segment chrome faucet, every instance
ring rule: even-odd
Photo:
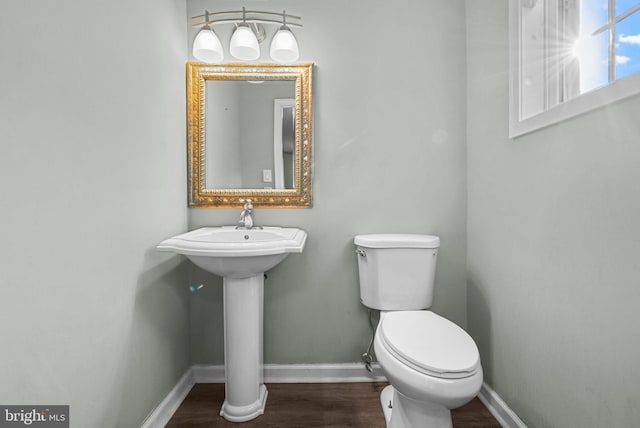
[[[240,217],[239,224],[238,228],[251,229],[254,227],[253,211],[253,207],[251,199],[241,199],[240,202],[244,202],[243,210]]]

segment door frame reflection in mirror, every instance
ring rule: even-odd
[[[305,63],[289,65],[269,64],[228,64],[216,65],[193,62],[188,62],[186,66],[187,80],[187,146],[189,207],[234,208],[242,208],[242,199],[251,199],[255,207],[292,208],[306,208],[312,205],[312,76],[313,63]],[[206,187],[206,157],[214,155],[206,152],[206,83],[209,80],[227,81],[231,80],[258,81],[291,80],[295,84],[295,121],[293,189],[218,189]]]
[[[293,157],[293,150],[288,150],[288,139],[285,141],[285,133],[290,129],[295,138],[295,99],[291,98],[276,98],[274,101],[274,135],[273,139],[274,157],[274,183],[276,189],[283,189],[292,187],[287,185],[287,181],[284,177],[290,177],[290,174],[285,174],[285,168],[289,169],[288,162],[285,162],[285,153],[292,153]],[[286,116],[286,111],[293,110],[291,122]],[[290,124],[291,128],[286,127]],[[291,171],[293,174],[293,167]]]

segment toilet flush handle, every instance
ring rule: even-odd
[[[366,252],[363,250],[359,248],[354,251],[358,254],[358,255],[362,257],[366,257]]]

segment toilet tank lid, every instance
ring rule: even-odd
[[[439,248],[440,244],[440,238],[432,235],[393,233],[385,233],[383,234],[368,234],[355,236],[354,241],[355,245],[367,248]]]

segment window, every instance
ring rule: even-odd
[[[640,1],[634,0],[512,0],[510,4],[511,60],[511,118],[510,135],[514,137],[557,122],[640,92],[640,43]]]
[[[593,72],[588,73],[589,67],[582,67],[586,71],[581,78],[581,90],[585,92],[620,79],[640,70],[640,2],[633,0],[582,0],[582,15],[583,27],[576,48],[576,52],[581,64],[594,64]]]

